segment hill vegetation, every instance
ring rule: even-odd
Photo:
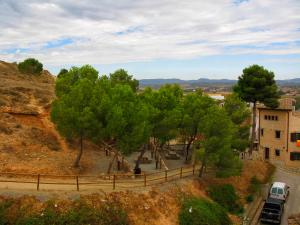
[[[220,170],[227,176],[238,173],[240,166],[238,159],[233,150],[245,150],[246,144],[233,143],[233,138],[239,136],[236,131],[240,129],[241,125],[249,115],[244,104],[237,96],[230,101],[225,102],[226,108],[219,107],[217,102],[201,92],[191,93],[183,96],[183,90],[177,85],[164,85],[158,90],[147,88],[142,92],[137,92],[137,82],[125,70],[118,70],[108,76],[99,76],[97,71],[88,64],[79,68],[75,67],[57,78],[55,87],[57,99],[53,102],[52,107],[51,117],[61,134],[67,138],[80,140],[80,150],[73,166],[78,167],[83,151],[83,140],[89,140],[97,143],[106,142],[113,143],[121,154],[129,154],[136,151],[140,151],[140,159],[143,155],[147,147],[151,144],[155,145],[155,149],[161,149],[170,141],[174,139],[181,139],[187,144],[186,151],[186,161],[190,160],[189,149],[192,143],[198,144],[199,158],[202,162],[201,177],[205,167],[209,164],[214,166]],[[232,106],[242,114],[240,119],[238,114],[232,115]],[[139,159],[137,161],[135,170],[139,170]],[[245,135],[239,138],[247,140],[247,136]],[[200,135],[204,138],[199,139]]]
[[[18,68],[20,72],[30,74],[36,75],[40,75],[43,70],[43,64],[41,63],[37,60],[33,58],[28,58],[18,64]]]

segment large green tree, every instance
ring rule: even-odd
[[[226,113],[229,117],[233,123],[235,128],[232,143],[232,148],[239,151],[244,151],[249,145],[250,117],[251,113],[247,106],[247,105],[239,96],[235,94],[232,94],[225,97],[224,108]]]
[[[148,119],[149,115],[147,105],[140,101],[138,97],[133,91],[130,86],[126,85],[116,85],[111,92],[111,101],[112,105],[110,110],[107,115],[107,127],[109,132],[112,139],[116,140],[117,148],[124,154],[128,154],[139,149],[144,143],[147,143],[148,138],[150,134],[150,129]]]
[[[80,80],[85,79],[89,80],[94,83],[99,79],[98,71],[93,68],[93,67],[89,65],[85,65],[81,67],[72,67],[69,71],[65,73],[64,71],[63,76],[58,77],[57,81],[56,79],[55,92],[57,97],[60,98],[62,95],[67,94],[71,91],[73,86]]]
[[[74,67],[67,73],[56,81],[56,90],[58,97],[52,104],[51,119],[55,123],[58,130],[62,135],[68,138],[79,138],[80,142],[80,150],[74,163],[74,167],[79,167],[80,160],[83,152],[83,139],[93,136],[97,121],[92,110],[93,106],[91,103],[94,94],[93,92],[98,76],[98,72],[90,66],[87,65],[80,68]],[[66,87],[65,91],[62,87]]]
[[[228,165],[220,167],[220,163],[225,160],[229,160],[229,157],[233,157],[233,154],[224,154],[227,153],[232,153],[231,144],[233,132],[233,125],[230,119],[226,114],[225,110],[217,106],[213,106],[208,109],[206,114],[203,118],[203,120],[199,127],[200,131],[203,136],[203,141],[202,139],[200,143],[202,152],[202,164],[199,175],[200,177],[203,175],[204,169],[207,165],[207,163],[212,163],[221,169],[224,169],[232,165]]]
[[[248,67],[243,70],[243,75],[239,76],[237,85],[234,88],[234,92],[236,92],[244,101],[249,102],[253,104],[252,121],[251,141],[250,146],[250,153],[252,153],[254,146],[255,139],[256,117],[257,102],[263,103],[266,107],[274,108],[278,107],[278,97],[279,99],[278,89],[274,77],[274,73],[266,69],[262,66],[257,65],[253,65]]]
[[[149,115],[149,121],[151,125],[151,136],[154,138],[156,147],[161,147],[170,140],[175,138],[179,133],[179,127],[181,120],[182,115],[181,104],[183,93],[182,89],[177,85],[166,85],[161,87],[158,91],[155,91],[150,88],[148,88],[142,93],[140,97],[148,106],[150,114]]]
[[[126,84],[130,86],[135,93],[138,89],[139,85],[139,81],[133,78],[133,76],[128,74],[128,72],[123,69],[119,69],[112,73],[111,73],[109,77],[113,85],[120,84]]]
[[[188,158],[189,152],[191,144],[195,141],[195,139],[201,134],[199,128],[208,109],[212,106],[216,105],[216,103],[213,99],[206,95],[205,94],[204,96],[202,92],[199,92],[195,93],[191,93],[184,96],[182,103],[182,119],[180,127],[180,132],[184,139],[187,144],[186,147],[186,161]]]

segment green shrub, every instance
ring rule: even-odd
[[[227,210],[232,213],[241,213],[243,210],[243,208],[239,202],[239,198],[237,194],[236,193],[235,189],[232,185],[228,184],[224,184],[222,185],[211,185],[208,190],[208,193],[211,198]]]
[[[61,69],[57,76],[59,78],[63,76],[64,74],[68,73],[68,70],[64,68],[62,69]]]
[[[1,225],[4,224],[8,224],[9,221],[8,220],[6,217],[6,211],[13,203],[13,201],[11,200],[7,200],[9,201],[4,201],[0,203],[0,223]]]
[[[221,160],[217,163],[217,167],[216,176],[220,178],[226,178],[232,176],[238,176],[240,175],[242,171],[243,165],[241,161],[238,156],[235,156],[234,153],[225,152],[226,155],[232,154],[232,156],[228,157],[220,157]]]
[[[81,225],[85,224],[98,225],[98,224],[105,225],[125,225],[129,224],[126,212],[116,203],[108,203],[99,208],[94,208],[79,200],[77,205],[63,213],[61,212],[55,207],[53,202],[49,202],[45,210],[40,214],[36,214],[25,217],[20,218],[14,223],[17,225],[72,225]]]
[[[249,188],[248,189],[249,192],[253,194],[258,192],[260,190],[262,182],[261,184],[261,181],[258,180],[256,176],[253,176],[251,179]]]
[[[252,194],[249,194],[246,198],[247,203],[249,203],[253,202],[254,198]]]
[[[226,212],[222,207],[215,203],[209,201],[205,199],[191,198],[185,200],[181,208],[179,215],[179,224],[182,225],[228,225],[232,224]]]
[[[26,59],[22,62],[18,64],[18,68],[20,72],[25,73],[39,75],[43,70],[43,64],[41,63],[37,60],[33,58],[29,58],[27,59]]]

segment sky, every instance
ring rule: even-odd
[[[201,78],[220,79],[218,78],[236,79],[242,72],[243,68],[253,64],[259,64],[274,72],[277,79],[286,79],[300,77],[300,0],[181,0],[82,0],[78,1],[72,0],[0,0],[0,60],[11,62],[19,62],[29,57],[35,57],[44,64],[44,68],[55,74],[62,68],[67,68],[89,64],[97,68],[100,74],[108,74],[119,68],[123,68],[137,79],[164,78],[196,79]]]

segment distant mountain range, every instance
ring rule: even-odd
[[[213,85],[220,86],[230,86],[234,85],[237,81],[238,80],[222,79],[215,79],[201,78],[197,80],[191,80],[171,79],[143,79],[139,80],[140,84],[141,87],[150,86],[160,86],[166,84],[177,84],[191,86],[215,86]],[[278,85],[282,86],[296,86],[300,85],[300,78],[293,78],[295,79],[282,80],[278,80],[276,81]]]

